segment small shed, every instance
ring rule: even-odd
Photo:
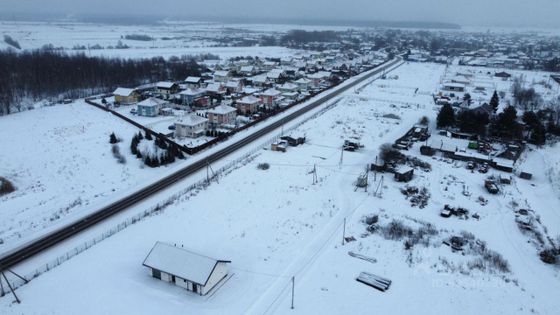
[[[403,166],[396,169],[395,168],[394,176],[395,180],[399,182],[409,182],[413,177],[414,169],[410,167]]]
[[[143,265],[150,268],[151,275],[155,278],[177,285],[200,295],[205,295],[209,292],[220,282],[227,277],[228,273],[227,264],[232,262],[227,260],[219,260],[202,255],[185,249],[161,242],[157,242],[144,260]]]
[[[521,172],[519,176],[519,177],[523,179],[530,180],[532,179],[532,174],[527,172]]]

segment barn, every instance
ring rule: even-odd
[[[231,261],[214,259],[167,243],[157,242],[143,262],[143,266],[149,267],[152,277],[169,282],[200,295],[206,295],[219,283],[228,276],[227,263],[231,263]]]

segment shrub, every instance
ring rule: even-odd
[[[557,262],[557,258],[555,254],[555,251],[551,249],[548,249],[544,250],[539,253],[540,259],[544,262],[548,264],[554,264]]]
[[[257,166],[258,169],[263,170],[268,170],[270,167],[269,163],[259,163]]]
[[[0,177],[0,196],[6,194],[10,193],[16,190],[15,189],[15,188],[11,182],[5,178],[4,177]]]
[[[392,145],[388,143],[386,143],[380,146],[380,158],[386,163],[400,162],[404,160],[405,158],[404,154],[392,147]]]
[[[126,164],[126,158],[120,153],[120,149],[118,145],[114,144],[112,147],[112,152],[114,157],[117,159],[118,163],[122,164]]]

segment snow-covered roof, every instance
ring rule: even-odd
[[[189,126],[195,126],[201,123],[208,121],[208,119],[207,118],[192,114],[191,114],[182,118],[175,123],[175,124]]]
[[[254,66],[244,66],[240,68],[240,71],[243,72],[252,72],[254,70]]]
[[[157,242],[152,249],[144,261],[142,265],[159,270],[196,283],[202,285],[206,284],[215,267],[218,262],[224,262],[228,263],[231,261],[219,260],[215,259],[181,248],[161,242]]]
[[[222,114],[220,115],[227,114],[232,112],[236,112],[236,108],[226,105],[220,105],[212,109],[208,110],[208,113],[217,114]]]
[[[296,81],[295,82],[295,83],[300,84],[309,84],[311,81],[305,78],[301,78]]]
[[[240,85],[240,81],[228,81],[225,86],[228,88],[238,88]]]
[[[123,96],[129,96],[134,92],[137,90],[130,88],[124,88],[118,87],[113,93],[114,95]]]
[[[198,96],[204,94],[206,91],[206,89],[188,89],[178,93],[181,95],[194,96]]]
[[[264,96],[273,96],[273,97],[277,96],[281,94],[281,92],[273,88],[269,88],[271,89],[268,89],[261,94]]]
[[[187,83],[200,83],[201,79],[200,77],[190,76],[185,79],[186,84]]]
[[[229,76],[229,71],[224,71],[220,70],[222,71],[215,71],[214,73],[214,77],[218,76],[222,77],[226,77]]]
[[[239,101],[238,99],[238,103],[247,104],[255,104],[260,102],[260,99],[257,98],[251,95],[243,97]]]
[[[158,82],[156,85],[157,89],[158,88],[170,89],[176,84],[172,82],[162,81],[163,82]]]
[[[166,101],[157,98],[151,97],[147,99],[142,101],[137,104],[139,106],[149,107],[160,106],[167,103]]]
[[[221,91],[222,87],[222,85],[218,83],[210,83],[206,88],[207,91],[217,93]]]

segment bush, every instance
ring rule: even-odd
[[[119,142],[119,140],[114,133],[114,132],[110,134],[110,139],[109,143],[111,144],[115,144]]]
[[[384,144],[380,146],[380,158],[386,163],[395,163],[404,161],[405,157],[401,152],[394,148],[393,148],[391,144],[387,143]]]
[[[267,163],[259,163],[257,166],[258,169],[263,170],[268,170],[270,167],[271,166]]]
[[[429,118],[427,116],[423,116],[419,121],[419,124],[424,125],[428,125],[429,123]]]
[[[0,196],[6,194],[10,193],[15,191],[15,187],[13,185],[10,181],[3,177],[0,177]]]
[[[555,251],[551,249],[547,249],[545,250],[544,250],[539,253],[540,259],[544,262],[548,264],[555,264],[557,261],[557,259]]]
[[[118,145],[114,144],[112,147],[112,152],[114,157],[117,159],[118,163],[122,164],[126,164],[126,158],[120,153],[120,149]]]

